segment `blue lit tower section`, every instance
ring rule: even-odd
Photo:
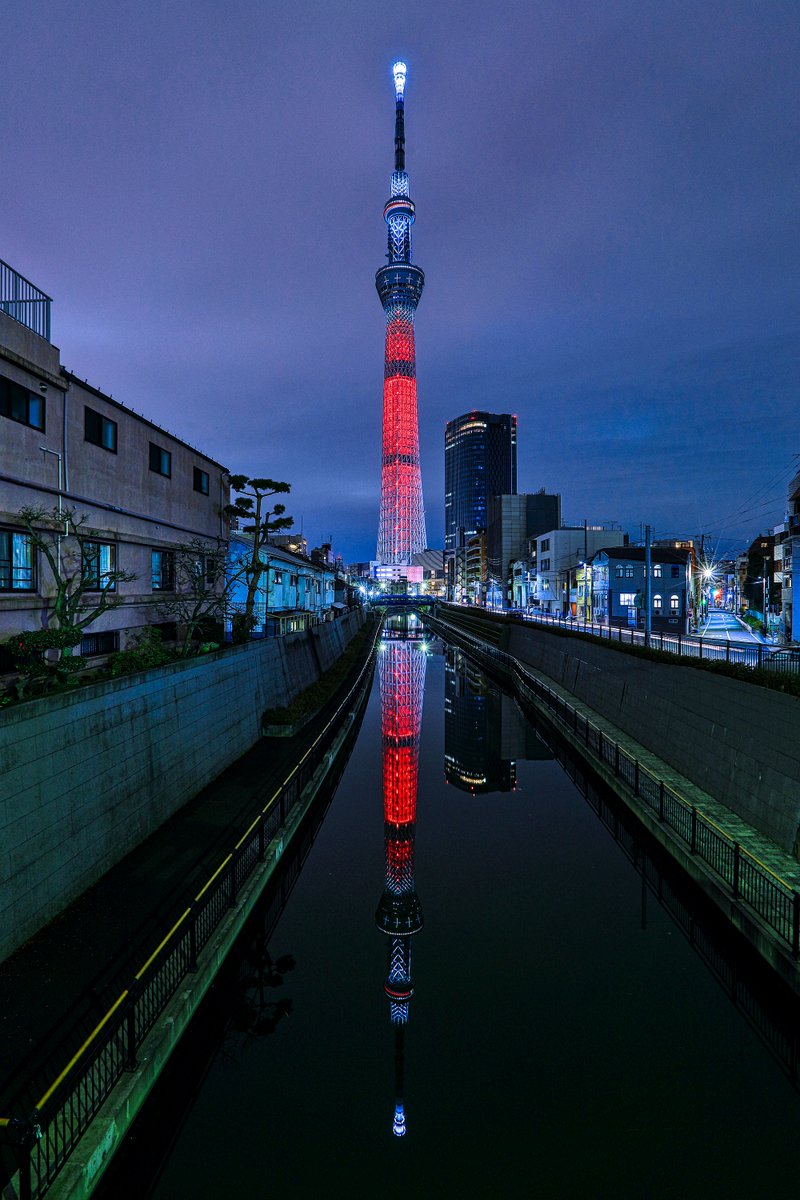
[[[393,65],[396,103],[395,128],[395,168],[391,176],[390,197],[383,208],[388,230],[388,264],[376,272],[376,286],[386,317],[380,507],[377,558],[381,564],[409,564],[413,555],[427,548],[420,467],[414,326],[415,313],[424,285],[424,273],[412,263],[412,227],[415,217],[415,207],[409,196],[409,183],[405,165],[404,94],[407,67],[401,61]]]
[[[388,968],[385,989],[390,1008],[390,1019],[395,1031],[396,1102],[392,1128],[395,1136],[403,1136],[406,1131],[403,1091],[404,1035],[413,991],[411,973],[411,938],[422,928],[422,910],[415,890],[414,855],[418,763],[426,657],[418,641],[385,642],[379,659],[385,850],[385,886],[376,914],[376,925],[388,937]]]

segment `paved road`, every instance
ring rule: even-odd
[[[765,641],[762,635],[754,633],[746,623],[738,617],[729,612],[715,609],[710,609],[706,620],[699,628],[698,635],[705,640],[742,645],[755,645]]]

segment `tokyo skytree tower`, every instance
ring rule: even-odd
[[[405,169],[404,93],[407,65],[397,61],[393,66],[396,101],[395,134],[395,168],[391,176],[390,197],[383,210],[388,229],[388,264],[376,272],[376,286],[386,317],[380,512],[377,551],[377,560],[383,564],[409,564],[412,556],[427,547],[420,467],[414,329],[415,312],[424,287],[424,272],[411,262],[412,242],[411,227],[415,218],[415,207],[409,196],[408,176]]]

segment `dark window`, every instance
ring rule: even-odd
[[[153,443],[149,443],[149,467],[151,471],[158,473],[166,477],[171,477],[171,453]]]
[[[549,571],[551,566],[550,558],[543,558],[541,564],[541,571],[545,572]]]
[[[177,638],[177,624],[172,620],[167,622],[160,622],[148,627],[157,630],[161,633],[162,640],[166,642],[174,642]]]
[[[624,570],[622,566],[617,566],[615,569],[615,576],[618,578],[623,578]]]
[[[152,550],[151,555],[152,583],[152,590],[171,591],[175,590],[175,555],[173,551],[157,550]]]
[[[294,587],[298,587],[298,575],[294,575],[290,574],[290,586]]]
[[[119,633],[115,631],[106,631],[84,635],[81,641],[80,654],[85,657],[92,657],[112,653],[119,649]]]
[[[542,552],[549,551],[550,547],[550,538],[542,540],[540,548]]]
[[[114,577],[116,570],[116,545],[112,543],[105,543],[94,541],[84,541],[82,545],[83,565],[83,574],[84,580],[90,590],[116,591],[116,581]]]
[[[117,423],[86,406],[84,410],[85,414],[85,440],[90,443],[101,447],[115,453],[117,452]]]
[[[680,567],[674,564],[671,568],[671,578],[679,578],[680,574]]]
[[[0,415],[44,432],[45,428],[45,400],[43,396],[30,393],[27,389],[4,377],[0,376]]]
[[[274,581],[275,585],[282,585],[283,581],[283,572],[275,569],[274,576]]]
[[[8,530],[0,530],[0,591],[35,591],[35,559],[30,536],[26,533]]]
[[[193,486],[194,490],[204,495],[209,495],[209,477],[208,473],[194,466],[193,473]]]

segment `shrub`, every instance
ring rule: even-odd
[[[111,662],[111,675],[116,676],[159,666],[174,660],[177,656],[175,651],[163,645],[163,636],[161,630],[151,627],[145,629],[133,638],[131,644],[128,648],[113,655]]]

